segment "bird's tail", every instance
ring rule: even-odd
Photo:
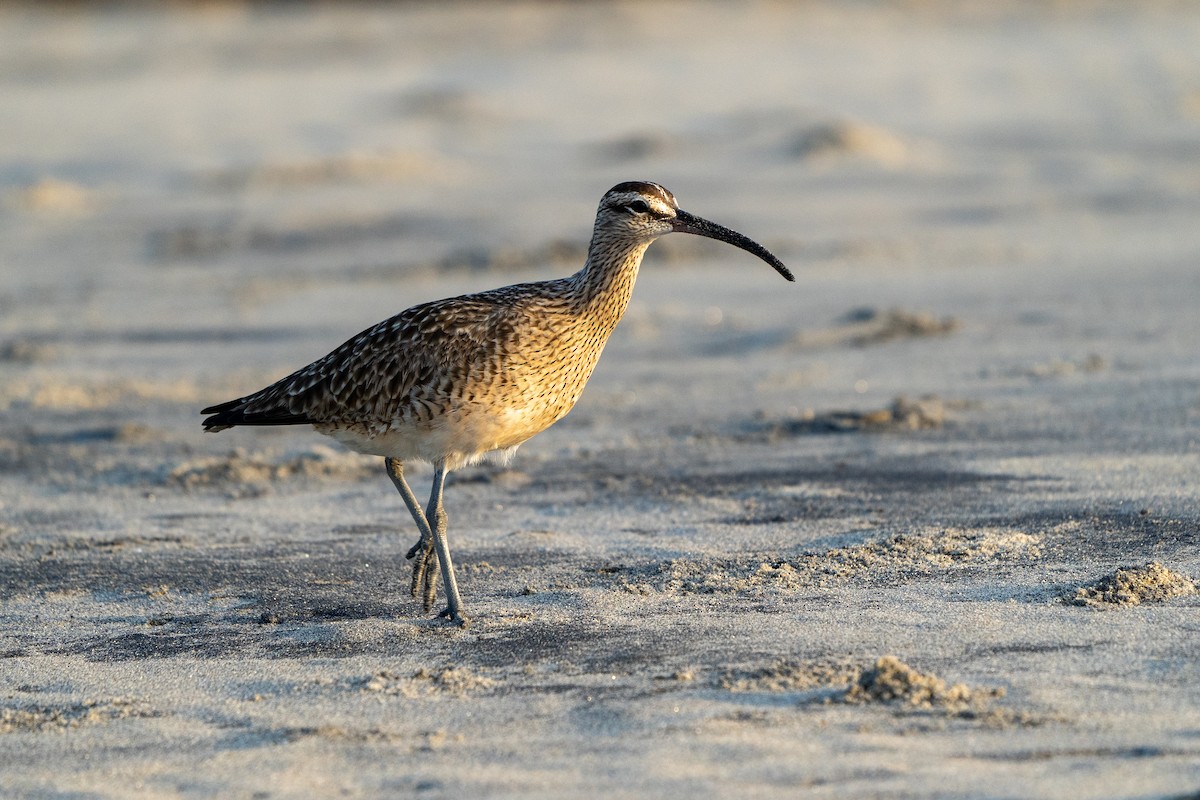
[[[317,421],[304,414],[297,414],[282,406],[266,407],[251,403],[249,396],[207,407],[202,410],[201,414],[211,414],[201,423],[206,431],[215,432],[240,425],[263,426],[310,424]]]

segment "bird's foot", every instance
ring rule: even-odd
[[[428,614],[432,609],[436,596],[438,568],[438,560],[432,539],[422,537],[407,553],[406,558],[413,561],[413,569],[410,593],[413,598],[421,597],[424,611]]]
[[[461,609],[453,609],[448,606],[438,613],[437,617],[447,619],[452,623],[465,630],[469,625],[469,619],[462,613]]]

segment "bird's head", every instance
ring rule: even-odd
[[[790,282],[795,278],[785,265],[765,248],[742,234],[682,210],[671,192],[661,185],[650,182],[624,182],[613,187],[602,197],[596,221],[596,233],[608,237],[619,237],[633,243],[649,243],[660,236],[674,232],[683,232],[723,241],[757,256],[768,263]]]

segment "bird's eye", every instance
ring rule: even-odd
[[[626,209],[634,213],[643,214],[649,212],[650,208],[646,202],[642,200],[636,200],[624,206]]]

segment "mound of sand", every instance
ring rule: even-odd
[[[50,361],[56,357],[57,351],[53,346],[28,339],[16,339],[0,343],[0,363],[18,364],[25,365]]]
[[[847,342],[860,347],[907,338],[919,338],[945,335],[959,329],[962,323],[955,317],[938,317],[929,312],[911,312],[896,308],[884,310],[868,307],[850,312],[845,318],[846,326],[841,330]]]
[[[356,481],[379,475],[381,471],[378,462],[372,458],[316,446],[309,451],[284,460],[274,460],[263,454],[249,454],[237,448],[224,457],[191,460],[175,467],[167,477],[167,483],[188,490],[216,487],[234,491],[239,496],[253,496],[261,494],[272,484],[295,479]]]
[[[466,667],[434,670],[422,668],[407,676],[399,675],[393,672],[385,670],[376,673],[361,683],[361,689],[368,692],[409,697],[415,697],[437,694],[444,694],[456,697],[462,697],[494,688],[498,681],[476,674]]]
[[[881,309],[874,307],[854,308],[838,320],[837,324],[829,327],[803,330],[793,335],[790,340],[792,345],[803,347],[833,347],[845,345],[864,347],[905,339],[944,336],[960,329],[963,323],[954,316],[939,317],[929,311],[910,311],[900,308]]]
[[[50,178],[46,178],[11,192],[8,205],[22,210],[49,213],[76,213],[92,210],[97,204],[92,192],[73,182]]]
[[[578,264],[587,258],[587,246],[572,240],[554,239],[535,246],[527,247],[508,246],[484,247],[475,246],[453,251],[435,262],[414,269],[426,268],[435,273],[500,273],[527,270],[532,265],[566,266]]]
[[[0,732],[63,730],[125,718],[158,716],[157,712],[152,711],[136,700],[116,698],[107,700],[88,700],[81,703],[64,706],[43,706],[19,708],[0,708]]]
[[[854,159],[871,161],[885,166],[896,167],[906,164],[910,160],[911,149],[902,139],[887,131],[867,124],[851,121],[838,121],[819,124],[800,131],[793,140],[789,149],[793,156],[807,160],[826,161],[842,159]]]
[[[1163,602],[1173,598],[1197,593],[1197,586],[1188,576],[1170,570],[1158,562],[1151,562],[1143,566],[1120,568],[1091,584],[1080,587],[1065,599],[1072,605],[1101,607],[1127,605],[1136,605],[1149,602]]]
[[[847,690],[842,701],[848,703],[885,703],[920,709],[940,709],[952,713],[977,712],[986,707],[992,699],[1004,696],[1004,689],[973,689],[962,683],[950,685],[934,674],[919,672],[894,656],[888,655],[879,658],[872,667],[863,670]]]
[[[769,561],[752,558],[726,561],[715,559],[675,559],[659,567],[658,590],[686,594],[749,593],[773,590],[789,591],[825,583],[828,579],[850,579],[865,576],[876,578],[901,574],[906,577],[930,575],[940,570],[969,565],[1041,556],[1041,536],[1004,528],[947,528],[923,532],[893,535],[883,539],[804,555],[797,558]],[[623,591],[644,594],[653,590],[654,584],[622,580],[617,583]]]
[[[1032,715],[992,707],[992,702],[1006,694],[1003,688],[970,687],[962,683],[950,684],[934,674],[920,672],[892,655],[885,655],[868,664],[845,660],[792,661],[780,660],[758,669],[725,672],[717,681],[719,687],[735,693],[774,693],[807,692],[823,689],[831,691],[801,697],[800,703],[839,703],[856,705],[875,704],[891,706],[900,711],[919,711],[955,717],[980,719],[1001,724],[1017,721],[1031,722]]]
[[[763,667],[745,671],[726,671],[718,680],[720,687],[733,692],[782,692],[805,691],[811,689],[848,686],[857,680],[862,672],[862,666],[849,661],[817,661],[807,662],[782,659]]]
[[[898,432],[942,429],[951,417],[950,411],[971,408],[973,403],[961,400],[947,401],[933,393],[913,399],[906,396],[898,396],[888,405],[881,408],[862,410],[837,410],[818,413],[812,409],[806,409],[785,419],[757,420],[747,425],[744,433],[735,434],[733,438],[743,441],[764,441],[772,442],[787,438],[817,434],[864,432]]]
[[[618,163],[672,155],[683,149],[683,143],[680,137],[661,131],[649,131],[636,133],[606,141],[594,147],[594,152],[606,160],[614,161]]]
[[[882,569],[926,572],[966,562],[1010,559],[1018,557],[1037,557],[1040,553],[1041,536],[1003,528],[984,528],[978,529],[949,528],[925,533],[897,534],[882,540],[833,549],[822,555],[809,557],[808,564],[812,569],[840,576],[847,576],[866,571]]]
[[[184,379],[160,381],[117,377],[95,380],[53,376],[49,377],[23,377],[0,384],[0,410],[16,405],[25,405],[38,410],[70,411],[99,409],[142,404],[152,401],[179,403],[197,403],[201,395],[198,385],[193,379]]]
[[[388,151],[384,152],[350,152],[307,160],[258,164],[249,168],[218,171],[200,176],[202,182],[219,188],[235,190],[261,188],[288,189],[326,183],[351,183],[401,181],[444,176],[454,171],[448,161],[435,153],[425,152]]]
[[[942,428],[946,419],[946,405],[937,395],[928,395],[914,400],[903,396],[897,397],[888,407],[861,412],[830,412],[814,416],[811,420],[800,421],[795,432],[801,430],[839,432],[862,430],[929,430]]]

